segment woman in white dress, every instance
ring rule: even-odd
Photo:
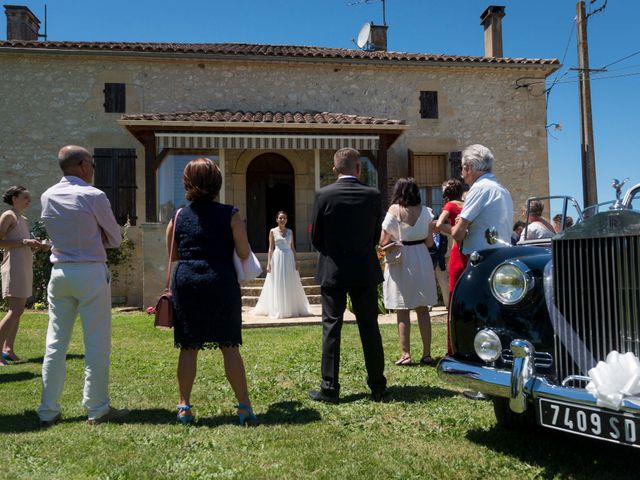
[[[401,354],[395,365],[408,365],[412,363],[410,348],[410,310],[416,309],[423,347],[423,351],[420,363],[424,365],[431,364],[431,330],[429,306],[437,304],[436,280],[428,249],[433,245],[431,226],[433,215],[429,208],[422,206],[418,187],[413,178],[400,178],[395,185],[391,205],[383,221],[380,245],[386,245],[396,240],[403,243],[401,256],[397,262],[385,266],[383,290],[385,307],[396,311]]]
[[[300,280],[293,241],[293,232],[285,226],[288,220],[286,212],[281,211],[277,213],[276,221],[278,226],[270,230],[269,237],[269,247],[267,269],[267,274],[261,294],[255,307],[250,313],[254,315],[267,316],[274,319],[307,316],[311,315],[309,303]]]

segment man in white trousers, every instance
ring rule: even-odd
[[[114,409],[110,404],[108,391],[111,343],[111,299],[110,274],[106,265],[106,248],[117,248],[121,241],[121,233],[105,193],[91,186],[95,165],[91,154],[84,148],[72,144],[62,148],[57,157],[64,177],[41,196],[42,218],[53,244],[50,259],[53,265],[48,288],[49,322],[46,340],[46,350],[42,370],[43,391],[38,413],[42,427],[49,427],[61,419],[59,399],[63,389],[66,373],[66,356],[76,316],[80,315],[83,331],[85,351],[85,378],[83,405],[88,413],[88,424],[96,424],[121,419],[130,412],[125,409]]]

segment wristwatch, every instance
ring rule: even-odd
[[[22,244],[23,246],[26,245],[27,239],[25,238],[26,239],[22,239]]]

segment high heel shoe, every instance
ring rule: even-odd
[[[187,425],[193,423],[194,419],[193,415],[191,413],[192,405],[190,404],[187,405],[179,404],[177,406],[178,413],[177,416],[177,421],[182,424]],[[182,412],[186,412],[185,413],[181,415]]]
[[[251,425],[257,425],[257,417],[253,411],[251,406],[243,403],[239,403],[236,407],[238,411],[239,422],[240,426]]]

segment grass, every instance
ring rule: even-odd
[[[40,396],[40,372],[46,327],[46,314],[27,314],[23,319],[16,348],[26,362],[0,369],[0,432],[3,438],[0,453],[0,478],[20,479],[221,478],[281,479],[328,478],[406,479],[421,478],[637,478],[640,465],[639,451],[550,431],[510,432],[496,427],[490,402],[472,402],[438,379],[434,367],[395,367],[392,362],[397,356],[397,338],[394,326],[382,326],[390,391],[389,402],[380,404],[369,401],[357,328],[351,324],[344,326],[341,369],[342,403],[336,406],[315,403],[307,399],[307,391],[318,386],[321,328],[316,326],[245,330],[243,350],[253,402],[262,424],[254,428],[236,427],[232,393],[223,375],[219,351],[203,351],[193,396],[198,422],[188,428],[174,423],[176,396],[175,370],[177,353],[172,346],[172,333],[152,329],[152,317],[137,313],[114,316],[111,386],[112,403],[118,407],[126,406],[134,410],[126,423],[89,427],[81,405],[83,360],[80,326],[76,326],[67,364],[67,380],[62,400],[63,422],[41,432],[35,412]],[[434,325],[434,356],[444,355],[445,325]],[[415,356],[419,357],[417,328],[413,340]]]

